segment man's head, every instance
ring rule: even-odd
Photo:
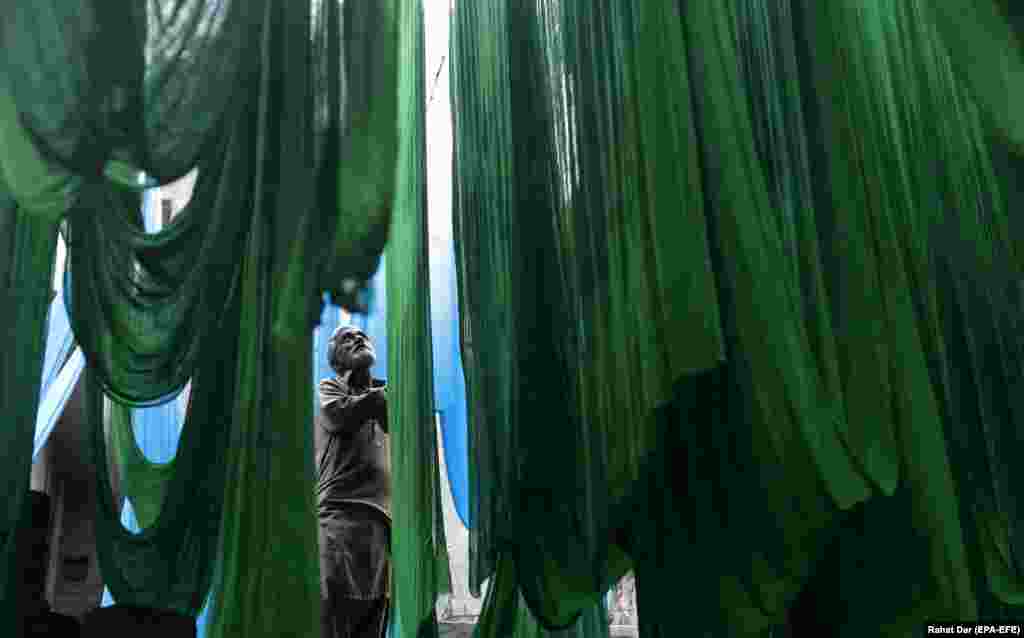
[[[361,369],[369,369],[376,361],[375,352],[371,340],[364,332],[353,326],[342,326],[335,331],[328,344],[328,363],[336,373],[341,374],[347,371]]]

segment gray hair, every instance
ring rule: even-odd
[[[327,354],[328,363],[335,372],[340,373],[344,371],[339,358],[339,346],[341,338],[345,333],[359,329],[355,326],[351,325],[344,325],[338,327],[334,332],[328,341]]]

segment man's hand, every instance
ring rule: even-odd
[[[335,384],[329,381],[321,383],[321,405],[328,419],[324,426],[328,431],[335,432],[359,428],[368,419],[376,419],[380,422],[383,429],[387,430],[387,413],[386,390],[385,386],[371,388],[358,394],[349,394],[342,390]]]
[[[367,394],[367,399],[376,405],[383,405],[386,403],[387,395],[387,389],[386,385],[381,387],[371,389]]]

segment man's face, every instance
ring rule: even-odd
[[[363,332],[356,328],[347,328],[340,331],[335,337],[335,360],[331,363],[337,372],[371,367],[375,362],[375,351],[369,337]]]

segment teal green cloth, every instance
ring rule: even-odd
[[[65,174],[52,174],[40,169],[37,154],[19,123],[5,83],[0,80],[0,148],[4,149],[0,163],[0,305],[0,333],[5,339],[5,355],[0,366],[0,461],[4,470],[0,479],[6,504],[0,512],[0,615],[14,632],[19,632],[20,621],[14,531],[22,522],[23,503],[28,493],[35,425],[45,345],[47,311],[52,297],[52,281],[56,247],[57,223],[73,195],[74,180]]]
[[[68,304],[75,336],[89,363],[90,444],[100,472],[96,541],[104,579],[118,601],[196,614],[214,582],[218,595],[211,608],[211,635],[308,636],[317,633],[319,604],[310,445],[309,336],[325,289],[341,303],[354,304],[377,262],[390,223],[398,141],[399,3],[192,2],[183,0],[155,3],[44,0],[3,6],[0,121],[3,217],[9,230],[8,301],[9,371],[0,380],[4,411],[9,495],[22,494],[28,477],[31,435],[41,344],[58,223],[63,219],[69,250]],[[167,477],[131,488],[145,494],[155,520],[138,536],[121,528],[107,473],[101,393],[120,404],[114,410],[163,402],[192,378],[194,388],[177,458]],[[135,177],[141,169],[157,183],[169,183],[197,168],[196,187],[185,209],[164,231],[144,234]],[[10,618],[16,605],[9,568],[0,584],[4,618]],[[18,497],[13,497],[0,533],[17,524]]]
[[[427,214],[427,185],[423,32],[423,8],[420,2],[399,3],[401,58],[407,62],[400,69],[399,133],[400,141],[392,228],[388,243],[387,269],[388,393],[392,467],[394,610],[406,637],[433,638],[438,635],[435,607],[438,594],[451,591],[449,564],[441,502],[434,401]]]
[[[1003,23],[991,42],[969,47],[1009,3],[957,2],[936,11],[935,3],[767,1],[613,3],[457,3],[453,15],[454,207],[462,325],[471,429],[472,585],[490,576],[517,588],[533,616],[549,632],[579,623],[609,583],[631,564],[636,569],[641,636],[704,635],[756,636],[786,623],[787,611],[815,573],[833,537],[852,560],[886,568],[887,605],[870,604],[880,571],[840,569],[814,577],[821,604],[844,597],[855,620],[839,633],[901,635],[930,617],[1014,617],[1018,575],[1017,418],[1024,363],[1019,335],[1021,265],[1013,211],[1018,167],[993,138],[1016,143],[1014,74],[1019,54]],[[519,600],[507,591],[488,600],[480,636],[495,636]],[[857,539],[891,537],[885,552]],[[966,29],[951,38],[959,10]],[[986,64],[995,65],[995,78],[979,77]]]

